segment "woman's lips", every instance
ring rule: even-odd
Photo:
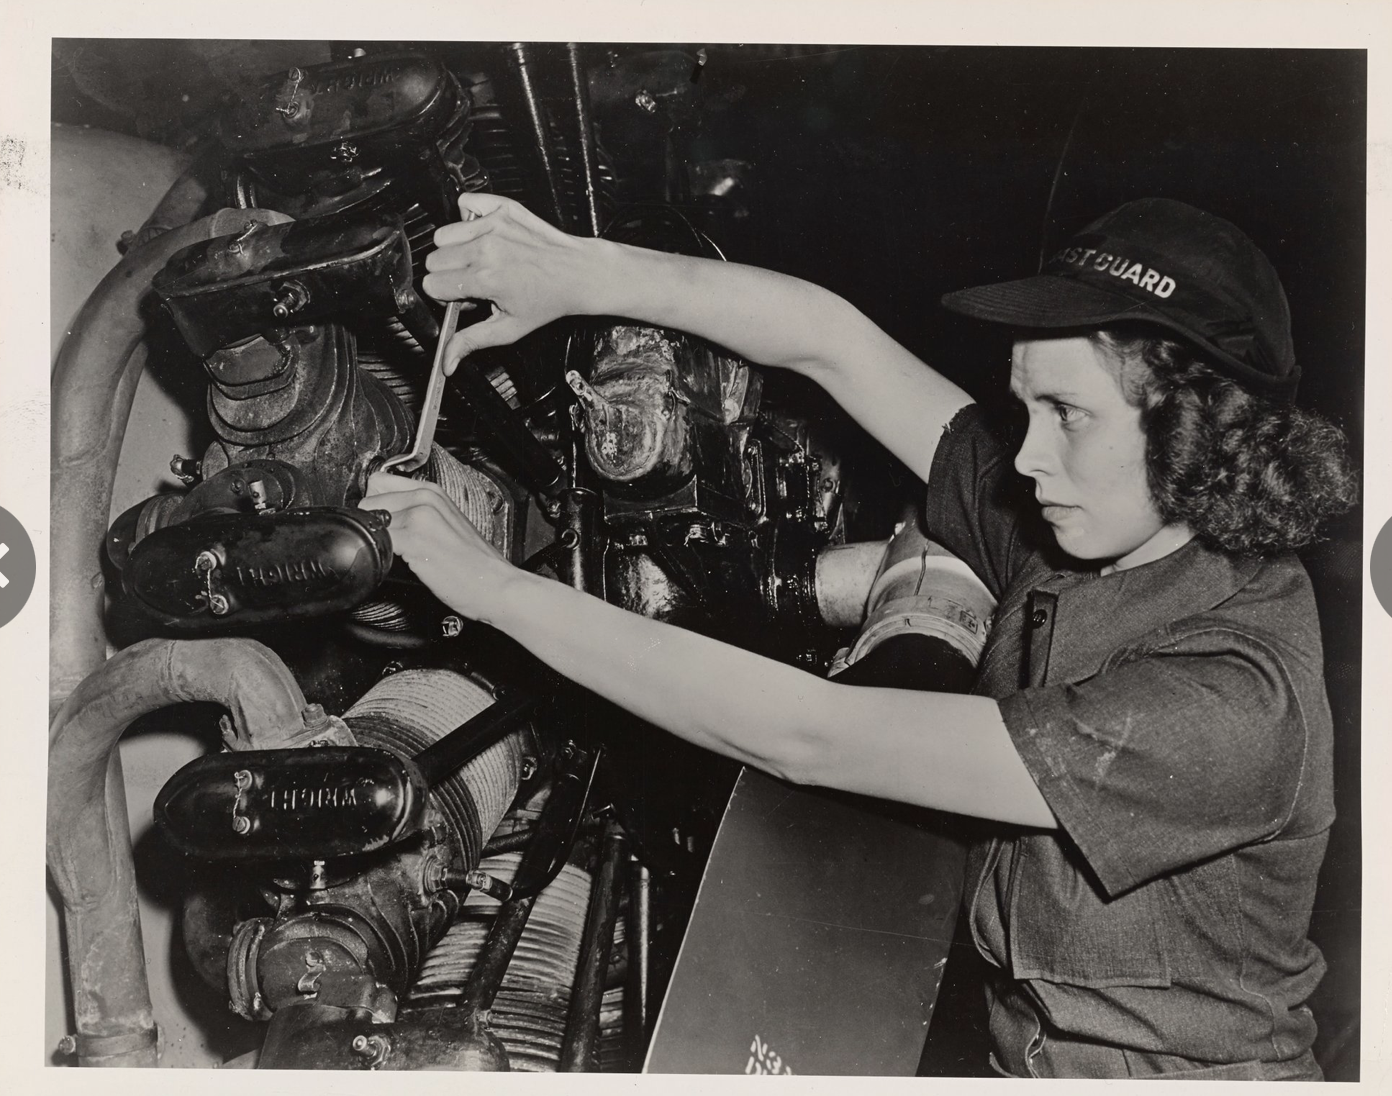
[[[1062,519],[1077,507],[1062,504],[1046,502],[1041,502],[1042,511],[1042,515],[1045,520],[1051,522]]]

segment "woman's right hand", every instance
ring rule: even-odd
[[[359,502],[359,509],[385,511],[391,515],[390,531],[394,553],[401,557],[439,600],[469,619],[487,619],[515,570],[490,542],[486,540],[437,484],[377,471],[369,478],[367,495]]]
[[[434,236],[438,249],[427,258],[424,291],[439,300],[488,300],[495,306],[491,316],[456,333],[447,351],[445,370],[451,374],[461,357],[478,349],[511,343],[546,323],[567,315],[609,315],[698,335],[754,363],[793,370],[815,380],[864,428],[924,480],[929,476],[937,443],[948,421],[972,399],[958,386],[925,365],[837,295],[794,277],[738,264],[678,255],[563,233],[508,198],[483,193],[463,195],[458,202],[465,220],[440,228]]]
[[[485,193],[469,193],[458,199],[463,220],[439,228],[433,237],[437,249],[426,258],[425,292],[439,301],[487,301],[493,304],[492,316],[459,331],[451,341],[444,367],[451,374],[461,358],[481,348],[508,344],[562,316],[588,313],[596,285],[599,250],[606,246],[602,241],[566,235],[509,198]]]

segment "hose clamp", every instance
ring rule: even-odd
[[[157,1023],[149,1027],[131,1032],[125,1032],[109,1035],[95,1035],[78,1032],[75,1037],[75,1047],[80,1062],[84,1063],[99,1059],[127,1056],[148,1049],[158,1049],[159,1031]]]

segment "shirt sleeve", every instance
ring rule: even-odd
[[[946,428],[931,466],[925,510],[925,525],[930,536],[966,563],[999,601],[1010,580],[1039,543],[1038,532],[1027,518],[1034,508],[1028,481],[1014,470],[1011,449],[988,422],[982,407],[972,404],[959,411]]]
[[[1017,750],[1065,832],[1077,846],[1109,896],[1115,896],[1160,875],[1277,835],[1290,818],[1305,775],[1309,745],[1306,721],[1278,653],[1262,642],[1227,629],[1209,628],[1117,665],[1083,682],[1026,689],[999,701],[1001,713]]]

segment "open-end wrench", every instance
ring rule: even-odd
[[[429,461],[446,379],[444,368],[449,344],[457,330],[462,304],[458,299],[447,303],[440,328],[431,371],[418,420],[414,444],[409,452],[391,457],[384,461],[380,470],[401,474],[410,474],[420,469]],[[478,215],[472,211],[465,211],[464,221],[473,221]]]
[[[408,452],[388,458],[381,466],[381,471],[403,474],[415,472],[428,462],[437,425],[446,377],[444,369],[449,344],[457,329],[462,302],[454,300],[447,303],[440,330],[431,371],[418,420],[414,444]]]

